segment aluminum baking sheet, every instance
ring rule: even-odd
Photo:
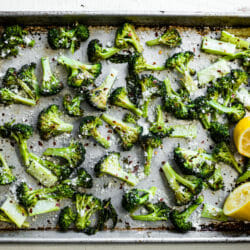
[[[169,222],[147,222],[133,221],[121,206],[122,193],[131,187],[112,177],[106,176],[94,179],[94,187],[87,191],[103,199],[111,196],[113,203],[119,214],[119,221],[114,232],[107,231],[98,233],[93,236],[88,236],[82,233],[72,231],[65,233],[61,233],[56,230],[56,224],[58,217],[57,212],[28,218],[31,227],[27,230],[18,230],[6,224],[0,224],[0,241],[9,242],[104,242],[191,242],[238,241],[249,241],[250,224],[241,222],[216,223],[200,217],[201,207],[193,214],[192,219],[195,230],[185,234],[176,233]],[[20,105],[14,105],[7,107],[0,106],[0,124],[14,119],[18,122],[28,123],[36,127],[38,113],[44,108],[51,104],[58,104],[62,109],[62,96],[66,93],[73,93],[74,91],[66,86],[67,75],[65,69],[56,62],[57,57],[61,54],[87,63],[86,51],[89,40],[97,38],[106,46],[112,46],[117,27],[111,26],[90,26],[90,38],[81,44],[81,48],[73,55],[67,50],[51,50],[47,42],[47,32],[46,27],[27,27],[31,32],[30,38],[37,40],[33,49],[22,49],[17,57],[0,61],[0,68],[1,78],[9,66],[19,68],[24,64],[33,62],[37,63],[37,77],[41,83],[41,65],[40,60],[43,55],[50,58],[52,68],[56,75],[63,81],[65,88],[60,94],[52,97],[42,97],[38,105],[32,108]],[[112,146],[107,150],[100,146],[91,139],[80,139],[86,147],[86,160],[82,165],[94,176],[93,169],[96,162],[107,152],[112,151],[121,151],[121,157],[121,162],[128,160],[129,164],[122,163],[126,169],[135,169],[139,165],[138,175],[141,180],[137,187],[146,188],[157,186],[158,190],[154,200],[164,199],[170,206],[174,206],[173,195],[160,171],[162,164],[167,161],[177,168],[173,160],[173,148],[179,144],[184,147],[195,149],[199,146],[211,152],[210,145],[213,144],[199,122],[193,122],[197,125],[198,135],[196,139],[176,139],[164,138],[163,147],[156,150],[152,163],[152,169],[151,174],[148,178],[144,178],[143,171],[143,151],[137,146],[129,151],[124,152],[120,150],[119,137],[113,133],[109,133],[110,128],[105,124],[99,129],[105,136],[109,136]],[[209,65],[217,56],[208,55],[200,52],[200,47],[202,36],[206,35],[216,38],[220,34],[218,29],[177,27],[183,39],[181,47],[173,49],[167,49],[161,46],[147,47],[145,41],[152,39],[164,31],[167,26],[152,27],[140,26],[136,31],[144,47],[143,54],[149,64],[163,64],[168,56],[180,51],[191,50],[195,53],[195,58],[189,65],[198,71]],[[18,180],[15,184],[0,188],[1,199],[2,203],[8,195],[14,196],[16,184],[24,180],[33,187],[39,187],[36,181],[26,173],[21,163],[17,147],[6,140],[0,139],[0,147],[9,164],[15,166],[14,172]],[[65,134],[52,139],[47,142],[41,140],[36,130],[33,137],[28,142],[31,151],[39,155],[48,147],[54,147],[67,146],[72,138],[78,138],[77,134],[80,120],[64,115],[64,120],[74,124],[74,131],[69,135]],[[234,181],[237,175],[231,167],[221,164],[225,185],[225,189],[215,192],[208,190],[203,191],[205,202],[219,206],[223,204],[225,198],[234,187]],[[102,83],[112,67],[119,71],[118,78],[113,87],[125,86],[125,78],[127,74],[127,64],[112,64],[103,60],[102,74],[96,79],[96,84]],[[168,75],[176,89],[179,76],[168,70],[153,74],[162,80]],[[117,118],[121,118],[126,111],[120,108],[110,106],[107,112]],[[84,115],[98,115],[101,114],[87,104],[83,102]],[[189,122],[174,119],[170,114],[165,114],[169,124],[190,124]],[[161,102],[159,98],[150,107],[149,121],[154,121],[153,111],[156,105]],[[148,130],[146,121],[140,118],[139,123],[143,127],[145,135]],[[201,94],[206,90],[202,89],[195,93],[194,97]],[[43,19],[41,15],[37,20],[34,15],[34,24]],[[231,63],[231,68],[239,67],[236,63]],[[69,201],[65,201],[61,204],[62,208]],[[235,156],[240,160],[240,156],[236,152]],[[116,24],[125,18],[121,17]]]

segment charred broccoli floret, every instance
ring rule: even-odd
[[[70,145],[68,147],[58,148],[48,148],[44,151],[43,155],[48,156],[54,156],[63,158],[67,160],[70,166],[70,167],[75,168],[81,165],[85,159],[85,149],[81,142],[77,141],[71,141]]]
[[[2,154],[0,154],[0,185],[3,185],[10,184],[16,181],[16,177],[13,174],[11,168],[14,168],[10,166],[9,166],[6,161]]]
[[[202,218],[206,218],[221,221],[228,221],[228,217],[224,214],[222,209],[220,208],[207,203],[205,203],[202,210],[201,215]]]
[[[187,52],[180,52],[173,55],[169,58],[166,61],[165,66],[166,68],[175,69],[183,76],[183,78],[180,82],[185,89],[190,93],[191,93],[197,90],[197,85],[193,80],[192,76],[190,74],[192,71],[189,67],[188,65],[191,59],[192,60],[194,56],[194,53],[190,51],[185,51]]]
[[[229,128],[227,124],[222,124],[218,122],[211,122],[209,126],[209,130],[211,138],[215,141],[214,142],[218,143],[222,141],[226,141],[226,142],[230,140],[230,135]]]
[[[43,72],[42,85],[41,83],[40,91],[41,95],[45,96],[49,96],[58,94],[63,88],[63,84],[60,81],[52,72],[50,67],[49,58],[47,57],[43,57],[42,56],[41,61]]]
[[[63,106],[66,112],[69,116],[77,117],[81,117],[82,116],[84,111],[82,110],[80,106],[82,101],[84,100],[84,97],[81,95],[77,95],[72,98],[70,94],[66,94],[63,98]]]
[[[144,165],[144,171],[145,175],[149,176],[151,169],[151,163],[153,155],[154,149],[160,147],[161,144],[162,146],[162,141],[159,137],[152,135],[145,135],[140,138],[141,145],[144,151],[145,162]]]
[[[248,181],[250,178],[250,161],[249,159],[244,172],[245,173],[241,174],[241,175],[236,181],[237,184]]]
[[[135,115],[131,113],[126,113],[123,118],[123,122],[134,124],[136,125],[137,124],[137,120],[140,118]]]
[[[140,43],[139,37],[137,35],[135,31],[135,29],[133,25],[128,23],[124,23],[122,26],[117,29],[115,41],[115,46],[122,49],[129,47],[129,45],[132,45],[135,49],[137,52],[141,53],[143,50],[143,48],[141,44]]]
[[[134,174],[124,171],[119,161],[120,157],[120,154],[117,152],[110,152],[110,153],[101,158],[99,162],[96,164],[94,169],[96,174],[98,177],[103,175],[106,174],[113,176],[124,181],[133,186],[135,186],[139,181],[137,177]]]
[[[206,178],[212,175],[215,169],[215,165],[217,161],[212,155],[207,153],[205,150],[201,149],[195,150],[191,150],[179,147],[174,148],[174,158],[179,167],[183,170],[184,173],[197,175],[197,176],[202,178]]]
[[[175,194],[176,202],[177,205],[183,205],[187,204],[193,199],[194,195],[200,193],[202,189],[203,183],[201,179],[200,178],[196,178],[192,176],[190,177],[185,177],[185,178],[175,172],[168,162],[162,167],[162,169],[171,189],[172,189]]]
[[[122,207],[127,211],[131,213],[138,209],[141,206],[149,202],[150,198],[152,198],[155,194],[157,189],[156,187],[152,187],[149,189],[140,189],[134,188],[123,194],[122,201]]]
[[[84,25],[76,25],[75,27],[69,28],[63,27],[57,28],[53,28],[48,31],[48,42],[52,49],[69,49],[73,53],[78,49],[80,48],[80,43],[87,40],[89,36],[89,32],[88,28]]]
[[[137,127],[132,127],[126,124],[121,121],[117,120],[110,116],[106,114],[102,114],[101,117],[101,119],[110,125],[120,137],[122,142],[122,146],[124,150],[130,150],[139,139],[140,135],[142,132],[142,127],[136,126]]]
[[[67,231],[72,223],[74,223],[76,219],[76,213],[70,208],[72,207],[66,206],[60,211],[58,223],[59,226],[61,231]]]
[[[146,221],[167,221],[171,210],[170,209],[165,202],[161,201],[154,203],[146,203],[144,206],[148,213],[146,214],[140,214],[138,215],[134,214],[130,214],[131,218],[135,220]]]
[[[18,55],[19,51],[18,47],[23,47],[27,46],[32,47],[34,46],[35,42],[34,40],[30,40],[27,36],[28,32],[18,25],[14,25],[5,28],[1,36],[0,43],[0,58],[7,58],[9,57]]]
[[[104,48],[98,39],[94,39],[89,42],[87,50],[88,60],[93,63],[97,62],[101,60],[105,60],[109,58],[118,53],[121,49],[116,47],[112,47]]]
[[[138,116],[142,116],[142,112],[138,107],[137,109],[136,105],[132,103],[128,97],[128,93],[127,91],[124,87],[120,87],[116,89],[111,93],[109,100],[111,104],[127,109],[133,113]]]
[[[66,132],[69,133],[73,130],[73,125],[70,124],[63,121],[60,117],[62,113],[59,109],[58,105],[53,104],[48,107],[42,110],[39,115],[37,127],[39,131],[39,133],[42,139],[47,140],[55,136],[57,136],[61,134]]]
[[[242,174],[242,169],[238,164],[233,155],[231,151],[225,142],[220,142],[222,143],[217,144],[214,149],[213,151],[213,155],[218,161],[223,162],[232,166],[236,169],[238,173]]]
[[[88,92],[87,99],[90,105],[100,110],[106,110],[107,108],[107,103],[109,96],[110,92],[118,74],[118,71],[114,69],[112,69],[109,74],[101,85],[96,88],[92,89]]]
[[[169,218],[172,223],[178,232],[185,232],[189,231],[192,227],[192,222],[188,220],[192,213],[196,210],[199,205],[201,205],[204,199],[203,196],[199,196],[189,207],[184,210],[185,211],[180,212],[176,210],[171,211],[170,214]]]
[[[91,137],[99,143],[105,148],[109,148],[110,146],[110,142],[103,137],[99,132],[97,129],[99,126],[103,124],[102,120],[98,117],[92,116],[87,116],[83,118],[80,124],[79,129],[80,135],[84,136],[85,137]]]
[[[182,41],[181,37],[179,33],[176,29],[168,29],[164,34],[157,38],[146,42],[147,45],[149,46],[160,45],[164,45],[170,48],[172,48],[176,47],[180,45]]]
[[[215,191],[223,188],[224,187],[224,183],[223,178],[222,176],[220,167],[217,166],[215,169],[214,173],[207,179],[207,183],[210,188],[211,189]]]
[[[146,71],[160,71],[165,70],[165,66],[152,65],[148,64],[147,63],[145,59],[142,54],[135,52],[130,58],[128,62],[128,66],[129,72],[131,75],[135,75],[141,72]]]
[[[64,56],[60,56],[57,61],[61,64],[66,66],[68,73],[68,77],[67,82],[69,86],[73,87],[78,88],[82,86],[86,86],[94,82],[95,79],[100,75],[102,67],[100,63],[95,64],[91,65],[82,63]]]

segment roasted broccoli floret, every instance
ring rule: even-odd
[[[182,41],[181,37],[179,33],[176,29],[168,29],[164,34],[157,38],[146,42],[147,45],[149,46],[160,45],[164,45],[170,48],[172,48],[176,47],[180,45]]]
[[[66,112],[69,116],[77,117],[81,117],[82,116],[84,111],[80,108],[81,103],[84,99],[83,95],[77,95],[72,98],[70,94],[66,94],[63,98],[63,106]]]
[[[207,183],[210,188],[215,191],[223,188],[224,187],[224,183],[223,178],[222,176],[220,167],[217,166],[215,169],[214,173],[207,179]]]
[[[186,232],[192,229],[192,222],[188,220],[192,213],[196,210],[199,205],[201,205],[204,199],[203,196],[199,196],[189,207],[184,210],[185,211],[180,212],[176,210],[171,210],[169,218],[170,220],[178,232]]]
[[[245,171],[236,181],[237,184],[248,181],[250,178],[250,160],[248,160],[248,162],[246,166]]]
[[[175,194],[176,202],[177,205],[183,205],[187,204],[193,199],[194,195],[200,193],[202,189],[203,183],[201,179],[200,178],[196,178],[192,176],[186,177],[185,178],[175,172],[168,162],[162,167],[162,169],[171,189],[172,189]]]
[[[111,104],[127,109],[133,113],[138,116],[142,116],[142,112],[138,107],[137,109],[136,105],[131,102],[128,96],[128,94],[127,90],[123,87],[119,87],[113,91],[110,96],[109,100]]]
[[[58,223],[59,226],[61,231],[67,231],[72,223],[74,223],[76,219],[76,213],[70,208],[72,207],[66,206],[60,211]]]
[[[174,148],[174,158],[179,167],[183,170],[184,173],[197,175],[197,176],[202,178],[206,178],[212,175],[215,169],[215,165],[217,161],[212,155],[207,153],[205,150],[201,149],[195,150],[191,150],[179,147]]]
[[[11,167],[12,168],[14,167],[9,166],[6,161],[2,154],[0,154],[0,185],[4,185],[14,183],[12,182],[16,181],[16,177],[13,175]]]
[[[70,145],[68,147],[56,148],[48,148],[44,151],[43,155],[48,156],[54,156],[63,158],[69,162],[70,167],[75,168],[81,165],[85,159],[85,149],[81,142],[77,141],[71,141]]]
[[[140,138],[141,145],[144,151],[145,162],[144,165],[144,171],[145,175],[149,176],[151,169],[151,163],[154,151],[154,149],[160,147],[161,144],[162,146],[162,140],[158,137],[154,135],[145,135]]]
[[[157,136],[162,137],[160,138],[165,137],[171,135],[171,134],[174,130],[174,128],[166,125],[163,116],[163,112],[160,104],[156,108],[156,118],[155,122],[153,122],[149,130],[150,130],[150,132]]]
[[[133,25],[128,23],[124,23],[122,26],[117,29],[115,41],[115,46],[122,49],[129,47],[129,45],[132,45],[135,49],[137,52],[141,53],[143,50],[143,48],[141,44],[140,43],[139,37],[137,35],[135,31],[135,29]]]
[[[202,210],[201,215],[202,218],[206,218],[221,221],[228,221],[228,217],[224,214],[222,209],[220,208],[207,203],[205,203]]]
[[[106,110],[107,108],[107,103],[111,89],[115,81],[118,74],[118,71],[112,68],[109,74],[101,85],[96,88],[92,89],[88,92],[87,99],[90,105],[100,110]]]
[[[43,72],[42,85],[41,83],[40,91],[41,95],[45,96],[49,96],[58,94],[63,88],[63,84],[62,83],[52,72],[50,67],[49,58],[47,57],[43,57],[42,56],[41,61]]]
[[[7,105],[14,104],[21,104],[29,106],[33,106],[36,105],[36,101],[29,98],[23,97],[21,95],[17,94],[13,91],[10,90],[6,88],[0,88],[0,103]]]
[[[161,201],[158,202],[153,204],[154,203],[146,203],[144,206],[148,213],[146,214],[140,214],[138,215],[134,214],[130,214],[131,218],[135,220],[146,221],[167,221],[171,210],[170,209],[165,202]]]
[[[99,126],[103,124],[102,120],[98,117],[92,116],[87,116],[82,119],[82,120],[79,127],[79,133],[84,137],[91,137],[99,143],[105,148],[109,148],[110,146],[110,142],[101,135],[97,129]]]
[[[173,55],[169,58],[166,60],[165,67],[171,69],[176,69],[183,77],[183,78],[180,82],[183,87],[190,93],[191,93],[197,90],[197,85],[193,80],[193,79],[190,73],[194,71],[190,69],[188,65],[191,59],[192,60],[194,56],[194,53],[190,51],[185,51],[187,52],[180,52]]]
[[[145,59],[142,54],[135,52],[130,58],[128,62],[128,68],[129,72],[131,75],[135,75],[144,71],[160,71],[165,70],[165,66],[152,65],[148,64],[147,63]]]
[[[110,125],[120,137],[122,142],[122,146],[124,150],[130,150],[139,139],[140,135],[142,132],[142,127],[138,126],[134,127],[132,127],[126,124],[119,120],[117,120],[110,116],[106,114],[102,114],[101,117],[101,119]]]
[[[148,117],[148,111],[149,105],[153,98],[161,95],[162,83],[162,82],[158,80],[158,79],[151,75],[142,75],[141,78],[135,77],[135,79],[137,87],[139,93],[136,92],[138,91],[132,91],[137,95],[136,97],[137,99],[141,97],[140,101],[139,102],[140,108],[142,109],[144,118]]]
[[[87,86],[92,83],[93,83],[96,78],[100,75],[102,67],[100,63],[95,64],[91,65],[87,64],[84,64],[80,62],[64,56],[60,56],[57,61],[61,64],[66,66],[68,73],[68,77],[67,82],[69,86],[73,87],[78,88],[82,86]]]
[[[222,124],[218,122],[210,122],[209,129],[210,135],[214,142],[218,143],[224,141],[228,142],[230,139],[230,135],[229,128],[227,124]]]
[[[97,62],[101,60],[105,60],[109,58],[118,53],[121,49],[116,47],[111,47],[103,48],[102,44],[101,43],[98,39],[94,39],[89,42],[87,50],[88,60],[93,63]]]
[[[162,88],[163,106],[166,111],[169,112],[173,113],[174,116],[178,119],[188,119],[192,118],[192,117],[189,112],[190,108],[183,98],[176,92],[172,89],[170,80],[167,77],[163,82]]]
[[[97,176],[98,177],[103,175],[106,174],[113,176],[124,181],[133,186],[135,186],[139,181],[135,174],[129,173],[123,170],[122,166],[121,166],[119,161],[120,157],[120,154],[117,152],[111,152],[109,153],[100,159],[100,161],[96,164],[94,169]]]
[[[69,28],[63,27],[57,28],[53,28],[48,31],[48,42],[52,49],[69,49],[73,53],[78,49],[80,48],[80,43],[87,40],[89,36],[89,32],[88,28],[84,25],[76,25],[75,27]]]
[[[39,200],[57,199],[60,200],[64,198],[72,198],[75,192],[70,185],[62,184],[57,185],[53,187],[48,188],[34,189],[30,188],[26,183],[22,182],[17,188],[17,196],[20,203],[20,204],[24,206],[28,212],[31,208],[35,206]]]
[[[73,129],[73,125],[70,124],[63,121],[60,117],[62,113],[59,109],[58,105],[53,104],[48,107],[42,110],[39,115],[37,127],[39,131],[39,133],[42,139],[47,140],[48,140],[53,137],[57,136],[66,132],[66,133],[70,133]]]
[[[1,36],[0,43],[0,58],[7,58],[9,57],[18,55],[19,51],[18,47],[23,47],[27,46],[32,47],[34,46],[35,42],[34,40],[30,40],[27,36],[28,32],[18,25],[14,25],[5,28]]]
[[[94,196],[90,194],[81,193],[77,193],[75,196],[76,214],[76,219],[75,223],[77,230],[82,231],[87,234],[94,234],[96,231],[96,227],[92,226],[93,219],[93,215],[95,215],[103,209],[101,200]]]
[[[122,201],[122,207],[127,211],[131,213],[138,209],[140,206],[144,205],[149,202],[149,201],[155,194],[157,189],[156,187],[152,187],[149,189],[142,189],[134,188],[130,190],[123,194]]]
[[[137,124],[137,119],[138,121],[139,117],[131,113],[126,113],[123,118],[123,121],[127,123],[136,124]]]
[[[242,174],[242,169],[238,164],[233,155],[231,151],[225,142],[220,142],[222,143],[217,144],[214,149],[213,151],[213,155],[218,161],[223,162],[232,166],[236,169],[238,173]]]

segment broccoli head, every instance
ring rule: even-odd
[[[141,53],[143,50],[143,48],[141,44],[140,43],[139,37],[137,35],[135,31],[135,29],[133,25],[129,23],[124,23],[122,26],[117,29],[115,41],[115,46],[122,49],[127,48],[131,45],[134,47],[137,52]]]
[[[122,198],[122,206],[125,210],[129,212],[133,212],[139,208],[140,206],[144,205],[149,202],[149,201],[155,194],[157,189],[156,187],[152,187],[149,189],[142,189],[134,188],[125,193]]]
[[[214,142],[218,143],[222,141],[228,142],[230,139],[230,135],[229,128],[227,124],[222,124],[218,122],[211,122],[210,125],[209,130],[211,138],[215,141]]]
[[[89,36],[89,32],[88,28],[84,25],[76,25],[75,27],[69,28],[63,27],[57,28],[53,28],[48,31],[48,42],[52,49],[70,49],[73,54],[80,46],[80,43],[87,40]]]
[[[88,85],[93,83],[96,78],[101,74],[101,69],[102,67],[100,63],[95,64],[91,65],[82,63],[64,56],[60,56],[57,61],[61,64],[66,66],[68,73],[68,77],[67,82],[69,86],[73,87],[78,88],[82,86],[88,86]]]
[[[40,88],[40,91],[41,95],[45,96],[49,96],[58,94],[63,88],[63,85],[57,77],[52,73],[49,62],[49,58],[47,57],[42,57],[41,60],[43,72],[42,84]]]
[[[60,212],[58,222],[59,227],[61,231],[67,231],[72,223],[74,223],[76,218],[76,215],[71,208],[72,207],[67,206],[63,208]]]
[[[223,178],[221,173],[221,169],[217,166],[215,169],[213,174],[207,179],[207,183],[210,188],[215,191],[223,188],[224,186]]]
[[[203,196],[199,196],[190,206],[183,211],[181,212],[174,210],[171,211],[169,216],[170,220],[176,229],[178,231],[183,233],[188,231],[191,230],[192,226],[192,222],[188,220],[192,213],[196,210],[199,205],[201,205],[204,199]]]
[[[105,148],[109,148],[110,146],[110,142],[103,137],[97,129],[99,126],[103,124],[102,120],[98,117],[92,116],[87,116],[82,119],[82,120],[79,127],[79,133],[84,137],[91,137],[99,143]]]
[[[70,124],[63,121],[60,117],[62,113],[59,109],[58,105],[53,104],[48,107],[42,110],[39,114],[37,128],[38,126],[39,133],[42,139],[47,140],[55,136],[57,136],[61,134],[66,132],[69,133],[73,130],[73,125]]]
[[[137,123],[137,119],[138,121],[139,117],[131,113],[126,113],[123,118],[123,122],[134,124],[136,125]]]
[[[70,94],[66,94],[63,98],[63,106],[66,112],[69,116],[77,117],[81,117],[82,116],[84,111],[80,108],[81,103],[84,99],[83,95],[77,95],[72,98]]]
[[[168,29],[164,34],[157,38],[146,42],[147,45],[149,46],[160,45],[164,45],[170,48],[172,48],[176,47],[180,45],[182,41],[181,37],[179,33],[176,29]]]
[[[106,48],[104,48],[98,39],[94,39],[89,42],[87,50],[88,60],[93,63],[97,62],[101,60],[105,60],[109,58],[118,53],[121,49],[116,47]]]

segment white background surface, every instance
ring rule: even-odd
[[[116,0],[6,0],[0,0],[0,11],[58,11],[62,10],[71,11],[113,11],[126,11],[130,12],[143,11],[153,11],[186,12],[207,12],[222,13],[236,12],[240,14],[245,14],[250,15],[250,0],[177,0],[173,1],[167,0]],[[33,249],[62,250],[76,250],[80,249],[85,250],[105,250],[107,249],[112,250],[117,249],[121,250],[130,249],[143,250],[160,249],[167,249],[184,250],[182,249],[203,250],[211,249],[218,250],[224,249],[231,250],[241,250],[250,249],[250,244],[246,243],[236,244],[229,243],[231,244],[155,244],[135,245],[131,244],[127,245],[111,244],[112,245],[104,244],[106,245],[99,244],[97,245],[75,244],[4,244],[0,245],[0,249],[10,250],[29,250]]]

